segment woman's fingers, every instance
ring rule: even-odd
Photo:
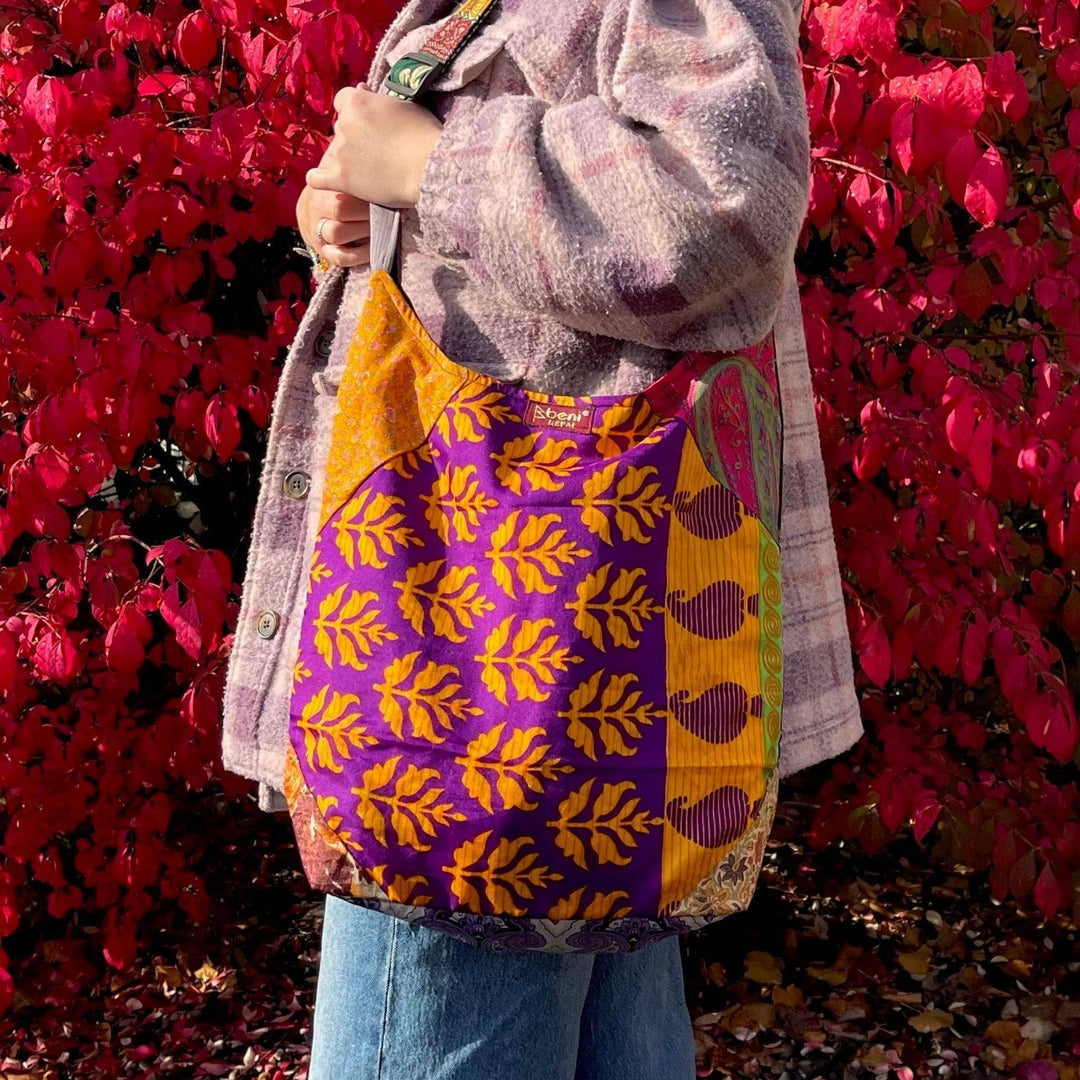
[[[321,231],[322,240],[324,244],[340,246],[348,245],[357,240],[366,239],[370,236],[370,221],[366,219],[353,221],[337,220],[333,218],[327,218],[323,223]]]
[[[370,242],[365,240],[356,244],[345,247],[332,244],[323,245],[320,252],[327,261],[333,265],[348,266],[367,265],[370,261]]]
[[[306,170],[305,179],[307,186],[317,190],[340,190],[340,185],[338,178],[338,170],[322,165]]]
[[[346,222],[359,221],[370,221],[370,205],[365,201],[343,192],[335,192],[327,202],[326,215],[337,220]]]
[[[343,266],[363,265],[369,262],[370,210],[367,202],[339,190],[319,190],[308,185],[304,190],[298,202],[298,224],[302,238],[331,264]]]

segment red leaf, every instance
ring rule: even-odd
[[[983,725],[974,721],[967,721],[959,726],[956,730],[954,736],[958,747],[973,753],[978,753],[984,748],[988,738],[988,733]]]
[[[49,914],[55,918],[62,918],[71,912],[81,907],[83,899],[82,891],[77,886],[65,886],[49,894],[46,905]]]
[[[1035,882],[1035,857],[1034,850],[1029,849],[1008,868],[1008,883],[1011,894],[1018,899],[1025,899],[1031,892]]]
[[[152,639],[152,628],[149,620],[142,610],[134,605],[126,605],[117,619],[110,628],[106,636],[106,660],[114,670],[129,674],[136,672],[145,660],[145,645]]]
[[[860,480],[866,481],[871,479],[880,471],[884,464],[886,447],[882,438],[876,434],[858,436],[853,449],[852,464],[853,471]]]
[[[1018,123],[1026,116],[1029,105],[1029,95],[1022,74],[1016,69],[1016,57],[1012,51],[994,52],[986,60],[985,86],[988,97],[1003,107],[1007,119],[1014,124]],[[1078,63],[1080,63],[1080,45],[1069,46],[1077,50]],[[1063,49],[1058,55],[1058,65],[1067,50]]]
[[[964,634],[961,657],[961,673],[967,685],[972,686],[981,678],[987,651],[987,643],[989,632],[989,622],[984,612],[977,608],[971,614],[971,619]]]
[[[861,666],[871,680],[879,687],[883,688],[888,682],[892,665],[892,657],[890,645],[881,617],[864,617],[864,622],[858,637],[856,647]]]
[[[969,62],[957,68],[948,79],[942,94],[942,106],[949,124],[960,129],[970,129],[976,126],[985,109],[985,93],[983,87],[983,76],[976,64]]]
[[[154,72],[139,81],[137,89],[140,95],[147,97],[161,97],[166,107],[171,109],[179,108],[193,115],[203,115],[208,109],[214,86],[209,79],[195,75],[187,75],[165,72]],[[164,227],[167,217],[163,216],[158,225]],[[168,192],[161,192],[171,201],[174,197]]]
[[[953,605],[948,611],[942,633],[937,637],[935,645],[935,660],[937,668],[944,674],[950,676],[955,674],[959,662],[961,629],[963,617],[963,612],[959,605]]]
[[[103,951],[106,962],[114,968],[121,969],[129,967],[134,960],[137,943],[133,927],[130,918],[118,912],[113,906],[108,912],[106,935]]]
[[[954,298],[960,311],[974,322],[982,318],[992,302],[992,285],[988,272],[980,261],[967,264],[954,287]]]
[[[224,401],[221,395],[217,395],[210,400],[204,419],[204,431],[218,455],[224,461],[230,458],[240,442],[242,434],[235,404]]]
[[[1034,897],[1036,905],[1046,918],[1051,918],[1063,907],[1065,900],[1065,890],[1059,882],[1055,873],[1052,863],[1048,862],[1043,866],[1034,887]]]
[[[24,97],[24,105],[26,113],[47,136],[54,137],[66,130],[70,122],[72,106],[72,94],[62,78],[51,76],[35,75],[28,82]]]
[[[263,429],[268,425],[270,413],[270,400],[266,392],[259,387],[249,386],[241,390],[239,403],[248,413],[256,427]]]
[[[869,338],[890,332],[907,333],[911,328],[915,315],[912,309],[898,300],[887,290],[879,288],[861,288],[850,298],[850,307],[853,315],[852,326],[860,337]]]
[[[1061,764],[1070,761],[1076,750],[1078,734],[1075,706],[1067,692],[1062,688],[1061,692],[1054,695],[1053,703],[1048,715],[1045,729],[1043,745]]]
[[[194,71],[198,71],[209,64],[215,58],[221,45],[221,41],[210,16],[204,11],[195,11],[185,17],[177,26],[174,40],[176,53],[185,65]]]
[[[47,191],[41,188],[35,188],[15,198],[12,202],[9,223],[5,228],[5,240],[14,246],[18,251],[29,251],[41,245],[47,228],[56,208],[54,200]]]
[[[968,452],[968,456],[975,481],[984,491],[988,491],[991,485],[993,464],[992,439],[994,426],[992,416],[983,416],[977,422]]]
[[[851,183],[845,198],[845,205],[852,219],[877,247],[882,247],[895,241],[897,231],[896,214],[889,198],[888,185],[873,181],[864,173],[860,173]]]
[[[9,691],[13,684],[15,679],[17,663],[17,641],[14,635],[6,628],[0,628],[0,691]],[[0,931],[0,937],[4,933]]]
[[[201,623],[197,606],[193,599],[189,599],[181,605],[179,584],[174,583],[162,593],[159,611],[168,625],[173,629],[177,642],[186,653],[194,659],[198,659],[202,653]]]
[[[953,144],[945,160],[944,174],[947,188],[953,201],[959,205],[964,205],[967,182],[979,158],[978,150],[973,134],[969,131],[960,134]]]
[[[77,233],[65,236],[55,247],[50,268],[53,282],[58,292],[64,295],[70,295],[90,280],[100,245],[93,230],[83,230]]]
[[[945,429],[947,438],[950,445],[956,452],[964,455],[968,453],[975,427],[974,398],[969,395],[965,395],[960,398],[945,420]]]
[[[80,46],[90,39],[102,15],[101,6],[98,0],[63,0],[57,6],[58,25],[62,35],[69,45]]]
[[[79,651],[71,633],[53,628],[44,633],[37,641],[34,653],[34,662],[37,672],[45,679],[63,682],[72,679],[79,667]]]
[[[254,0],[207,0],[206,6],[219,22],[233,29],[243,32],[250,30],[254,12]]]
[[[923,790],[916,798],[912,815],[914,836],[919,842],[923,841],[936,821],[943,807],[931,791]]]
[[[1058,54],[1054,61],[1054,71],[1066,90],[1071,91],[1076,85],[1080,84],[1080,42],[1074,41],[1065,46]]]
[[[913,145],[915,104],[913,100],[906,100],[898,106],[890,120],[890,153],[902,171],[906,174],[911,173],[914,155]]]
[[[912,776],[903,776],[893,772],[879,778],[881,786],[878,805],[878,811],[883,825],[890,832],[895,832],[909,816],[911,804],[911,783],[918,780]]]
[[[0,937],[6,937],[14,933],[19,923],[19,915],[20,909],[10,879],[6,874],[0,877]]]
[[[964,194],[964,204],[973,217],[985,226],[993,225],[1005,207],[1009,184],[1009,171],[997,147],[992,145],[987,147],[969,174]]]

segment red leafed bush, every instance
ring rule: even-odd
[[[330,138],[335,90],[364,79],[373,48],[397,4],[211,0],[198,10],[179,2],[64,0],[58,4],[4,3],[0,10],[0,540],[0,933],[14,960],[64,938],[87,939],[114,968],[132,961],[149,911],[198,922],[206,917],[209,891],[174,820],[213,780],[240,798],[251,786],[222,775],[218,755],[220,697],[270,408],[282,359],[310,294],[310,262],[296,253],[295,206],[306,168],[316,164]],[[79,982],[60,969],[35,993],[46,1002],[75,991]],[[0,1007],[10,1002],[14,985],[4,972]]]
[[[1080,807],[1075,699],[1080,683],[1080,385],[1080,15],[1076,4],[1057,0],[871,0],[811,5],[803,22],[805,70],[815,160],[812,202],[800,264],[805,274],[804,308],[852,634],[869,736],[850,759],[834,764],[815,823],[814,840],[823,846],[843,835],[875,850],[905,826],[939,858],[989,871],[993,893],[1033,903],[1047,916],[1069,909],[1080,917]]]
[[[224,653],[234,623],[260,459],[280,362],[310,295],[307,260],[295,254],[295,198],[330,136],[333,92],[364,77],[373,45],[397,0],[206,0],[201,7],[144,0],[64,0],[51,6],[5,0],[0,10],[0,489],[0,935],[16,960],[70,939],[91,941],[109,965],[124,967],[139,950],[148,915],[204,920],[209,898],[193,839],[179,827],[196,795],[219,783],[238,798],[250,788],[221,773],[217,750]],[[936,855],[990,871],[993,888],[1054,914],[1074,900],[1080,863],[1074,702],[1080,622],[1080,464],[1080,302],[1080,14],[1062,0],[815,0],[805,12],[803,49],[815,158],[812,203],[800,255],[808,335],[869,738],[831,773],[813,835],[820,844],[848,835],[874,850],[907,827]],[[88,977],[82,968],[59,971],[35,993],[57,1002]],[[4,972],[0,1005],[15,989]]]

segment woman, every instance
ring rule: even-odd
[[[267,785],[280,784],[289,679],[300,593],[313,528],[298,503],[318,504],[327,425],[370,260],[368,204],[403,208],[401,284],[422,322],[446,353],[468,366],[542,392],[587,395],[636,392],[667,370],[684,349],[733,350],[762,338],[793,298],[792,257],[805,212],[809,176],[806,113],[798,62],[798,13],[784,0],[506,0],[433,87],[430,110],[353,87],[338,92],[333,140],[299,200],[297,214],[303,239],[329,264],[282,376],[225,703],[225,764],[263,782],[263,807],[282,806]],[[685,1080],[694,1074],[692,1033],[683,997],[677,940],[670,938],[626,955],[492,953],[329,897],[316,1002],[311,1079],[470,1080],[494,1073],[512,1080]],[[839,753],[861,734],[801,336],[785,393],[784,510],[806,533],[783,551],[803,552],[802,572],[784,566],[786,678],[781,776]],[[452,6],[443,0],[412,0],[381,43],[368,82],[377,87],[394,60],[417,48]]]

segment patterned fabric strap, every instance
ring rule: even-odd
[[[424,43],[420,50],[407,54],[395,63],[383,83],[383,89],[388,93],[408,101],[421,94],[441,73],[457,54],[493,8],[498,0],[463,0],[454,11]]]
[[[464,0],[425,42],[419,51],[407,54],[395,63],[382,83],[382,90],[391,95],[406,100],[415,99],[439,76],[493,9],[498,0]],[[384,270],[397,280],[398,274],[397,258],[400,233],[400,211],[372,204],[370,210],[371,233],[370,246],[370,265],[372,270]]]

